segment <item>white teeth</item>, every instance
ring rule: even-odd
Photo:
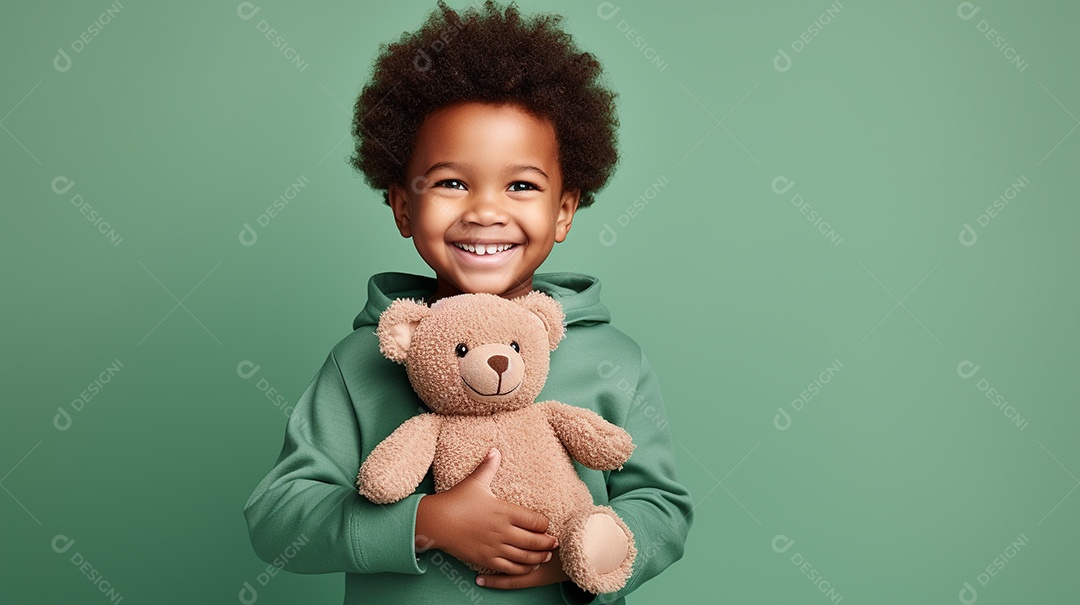
[[[507,250],[514,246],[514,244],[483,244],[475,245],[459,243],[453,245],[478,255],[495,254]]]

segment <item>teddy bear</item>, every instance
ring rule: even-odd
[[[376,332],[383,356],[404,366],[414,391],[432,412],[413,416],[377,445],[362,464],[357,476],[358,493],[378,504],[396,502],[412,494],[431,467],[437,493],[448,490],[473,472],[493,447],[500,451],[503,460],[489,487],[495,496],[544,514],[550,520],[547,532],[558,540],[562,565],[568,577],[584,590],[597,594],[621,589],[629,577],[637,553],[632,532],[612,507],[595,504],[585,483],[578,476],[571,459],[596,470],[620,470],[635,448],[629,433],[590,410],[557,401],[535,402],[547,379],[551,354],[565,335],[565,317],[561,304],[545,293],[535,290],[510,300],[490,293],[467,293],[442,298],[429,305],[405,297],[394,300],[380,316]],[[470,568],[482,574],[498,572],[466,562]]]

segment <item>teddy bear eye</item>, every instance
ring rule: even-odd
[[[520,353],[520,349],[519,344],[515,341],[510,342],[510,347],[516,352]]]
[[[458,357],[464,357],[468,351],[468,347],[464,343],[460,343],[455,347],[455,352]]]

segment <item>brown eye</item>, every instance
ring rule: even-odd
[[[455,347],[455,352],[458,357],[464,357],[468,351],[468,347],[464,343],[460,343]]]
[[[462,185],[461,181],[454,179],[446,179],[439,181],[434,184],[435,187],[443,187],[448,184],[453,184]],[[451,186],[445,188],[456,189],[460,189],[463,187],[457,186]]]
[[[510,342],[510,347],[516,352],[520,353],[520,349],[519,344],[515,341]]]

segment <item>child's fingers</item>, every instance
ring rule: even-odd
[[[549,551],[555,548],[559,544],[556,538],[547,534],[529,531],[518,527],[513,527],[507,534],[505,540],[506,544],[525,550],[536,551]]]
[[[533,532],[542,533],[547,531],[549,524],[547,517],[542,514],[520,506],[516,506],[510,516],[510,520],[513,525]]]
[[[523,549],[510,545],[504,545],[501,549],[502,558],[519,564],[532,566],[549,561],[552,555],[551,551],[545,550],[529,550]]]
[[[488,566],[503,573],[515,575],[519,575],[529,573],[536,569],[538,564],[521,564],[502,557],[495,557]]]

